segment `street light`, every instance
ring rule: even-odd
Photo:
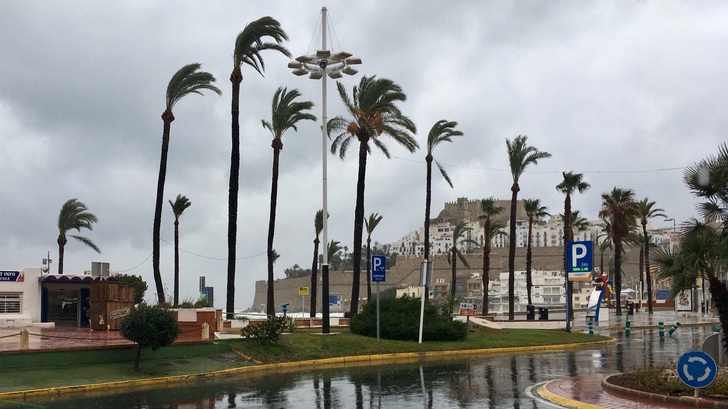
[[[359,72],[350,66],[361,64],[361,59],[352,57],[348,52],[340,51],[332,55],[326,44],[327,10],[324,6],[321,11],[322,37],[322,49],[311,55],[303,55],[288,63],[288,67],[292,69],[293,74],[300,76],[308,74],[310,79],[322,79],[322,171],[323,201],[323,231],[322,229],[324,247],[322,265],[322,312],[323,318],[322,333],[330,333],[329,294],[329,279],[327,221],[328,217],[327,204],[327,152],[328,148],[327,137],[327,88],[326,76],[334,79],[343,78],[342,74],[353,75]]]
[[[676,224],[675,224],[676,222],[674,218],[665,218],[664,221],[672,221],[673,223],[673,233],[674,233],[676,228]]]

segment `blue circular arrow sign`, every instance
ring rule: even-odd
[[[696,350],[687,352],[680,357],[677,364],[677,372],[680,380],[688,386],[694,388],[703,388],[711,384],[715,379],[717,375],[717,366],[713,358],[705,352]]]

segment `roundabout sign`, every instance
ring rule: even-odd
[[[696,350],[687,352],[680,357],[677,363],[677,373],[681,381],[688,386],[694,388],[698,389],[706,387],[714,381],[717,375],[717,366],[713,358],[705,352]]]

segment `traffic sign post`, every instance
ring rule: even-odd
[[[304,297],[309,294],[309,287],[305,286],[301,287],[298,287],[298,293],[302,298],[302,314],[306,315],[305,314],[305,301]]]
[[[706,387],[714,381],[717,375],[717,366],[713,358],[708,354],[702,351],[695,350],[687,352],[680,357],[677,364],[677,374],[681,381],[688,386],[695,389],[694,396],[697,398],[699,394],[699,389]]]
[[[569,281],[590,281],[593,269],[593,262],[592,251],[593,245],[591,241],[580,241],[578,242],[569,242],[567,245],[567,273]]]
[[[380,314],[379,291],[379,282],[385,282],[386,278],[386,257],[383,255],[371,255],[371,280],[376,283],[376,296],[377,304],[376,308],[377,330],[377,342],[379,342],[380,336]]]

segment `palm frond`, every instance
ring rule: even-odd
[[[69,235],[69,237],[71,237],[81,242],[92,249],[98,253],[101,253],[100,249],[89,239],[85,237],[81,236],[73,235]]]

